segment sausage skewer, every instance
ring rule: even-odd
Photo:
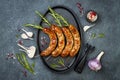
[[[24,25],[26,26],[30,26],[34,28],[40,29],[49,36],[50,40],[50,42],[48,48],[46,48],[46,49],[42,51],[40,55],[43,56],[47,56],[51,54],[51,51],[52,53],[55,48],[57,44],[57,38],[55,33],[49,28],[42,28],[42,27],[38,25],[28,24]]]

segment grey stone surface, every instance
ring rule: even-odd
[[[120,32],[120,5],[120,0],[0,0],[0,80],[120,80],[120,59],[120,42],[119,44],[120,38],[119,39]],[[28,72],[28,76],[24,77],[21,71],[25,69],[19,64],[18,64],[17,60],[11,60],[13,59],[6,60],[6,55],[10,52],[15,54],[15,53],[19,52],[18,49],[19,49],[17,45],[16,46],[16,42],[18,38],[15,38],[16,34],[21,34],[16,30],[23,27],[22,25],[26,23],[34,23],[38,24],[40,20],[33,11],[38,10],[43,13],[47,10],[48,6],[63,5],[64,5],[74,10],[75,12],[78,16],[80,20],[82,25],[90,24],[85,20],[85,15],[82,17],[80,17],[80,14],[77,7],[76,6],[76,2],[78,2],[82,3],[82,7],[84,7],[84,11],[90,10],[92,9],[98,12],[100,17],[100,18],[97,25],[86,33],[84,33],[85,38],[85,42],[87,42],[96,47],[96,48],[95,52],[89,55],[89,58],[92,58],[98,54],[101,50],[105,50],[105,54],[103,57],[101,61],[102,61],[103,67],[101,71],[97,72],[92,71],[86,66],[82,74],[79,74],[73,71],[73,70],[66,73],[58,74],[59,73],[52,72],[44,66],[44,65],[39,57],[35,59],[31,60],[28,61],[31,62],[35,61],[36,63],[35,67],[36,75],[32,75],[32,74]],[[24,42],[26,46],[33,45],[37,46],[36,41],[36,34],[37,30],[35,29],[30,28],[26,28],[27,30],[32,31],[35,33],[33,41],[24,40]],[[102,33],[106,34],[104,38],[101,38],[89,39],[89,35],[92,33],[96,33],[97,34]],[[38,54],[38,53],[39,52],[35,53]],[[14,64],[12,63],[15,62]]]

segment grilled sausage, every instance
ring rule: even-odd
[[[46,56],[50,55],[55,48],[57,44],[57,38],[55,33],[49,28],[44,28],[43,31],[44,33],[48,34],[49,38],[50,38],[50,42],[48,48],[42,51],[40,55],[42,56]]]
[[[55,31],[56,34],[58,39],[58,44],[56,48],[52,53],[52,56],[55,57],[59,56],[61,53],[65,45],[65,41],[63,32],[62,32],[61,28],[55,25],[52,25],[51,27],[53,31]]]
[[[68,56],[73,46],[73,37],[69,29],[65,27],[62,27],[62,30],[65,36],[66,40],[66,45],[64,49],[61,54],[62,57],[64,57]]]
[[[70,53],[70,56],[73,57],[78,53],[81,43],[80,42],[80,36],[78,30],[74,27],[76,26],[70,25],[69,24],[69,29],[71,32],[73,36],[74,42],[73,48],[72,49]]]

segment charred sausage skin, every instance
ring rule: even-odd
[[[64,49],[61,54],[62,57],[64,57],[68,56],[73,46],[73,37],[70,31],[67,27],[62,27],[62,30],[65,36],[66,40],[66,45]]]
[[[50,40],[50,42],[48,48],[42,51],[40,55],[42,56],[46,56],[50,55],[53,51],[54,50],[55,50],[57,43],[57,38],[55,33],[49,28],[44,28],[43,31],[45,33],[49,36]]]
[[[60,27],[56,26],[57,25],[52,25],[51,28],[54,32],[55,31],[56,34],[58,39],[58,43],[56,49],[52,52],[52,56],[55,57],[59,56],[64,48],[65,44],[65,40],[64,35]]]
[[[62,29],[59,27],[55,25],[52,25],[50,30],[50,28],[44,28],[43,31],[44,33],[48,34],[48,35],[50,39],[50,43],[48,47],[48,48],[43,51],[42,51],[40,55],[43,56],[47,56],[51,54],[52,54],[53,57],[56,57],[60,55],[63,57],[65,57],[69,55],[72,57],[74,57],[77,53],[79,50],[81,44],[80,41],[80,36],[78,30],[74,27],[76,26],[70,25],[67,29],[66,27],[62,27]],[[65,44],[65,39],[66,37],[66,47]],[[57,40],[58,37],[58,42]],[[65,37],[64,36],[65,34]]]
[[[70,52],[70,56],[73,57],[78,53],[81,43],[80,40],[80,35],[78,31],[75,27],[76,26],[70,25],[69,24],[69,29],[71,32],[73,36],[74,42],[72,50]]]

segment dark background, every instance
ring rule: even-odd
[[[0,0],[0,80],[120,80],[120,76],[119,78],[120,72],[120,44],[120,37],[119,39],[120,31],[120,4],[120,0]],[[92,9],[93,10],[97,11],[99,15],[99,20],[97,25],[86,33],[84,33],[85,41],[96,47],[96,49],[93,53],[89,55],[88,59],[92,58],[97,55],[100,51],[104,50],[105,51],[105,55],[103,56],[101,61],[103,66],[101,71],[97,72],[91,71],[86,64],[85,68],[81,75],[77,73],[72,70],[68,72],[60,74],[53,72],[46,68],[39,57],[38,57],[34,59],[29,59],[29,63],[30,62],[36,61],[35,69],[36,75],[32,75],[31,73],[27,72],[27,77],[25,77],[21,71],[25,69],[16,61],[18,60],[10,59],[6,60],[6,55],[9,53],[13,53],[15,54],[19,52],[19,48],[16,44],[16,41],[21,38],[16,38],[16,35],[18,35],[22,32],[18,32],[18,29],[24,28],[22,24],[29,23],[34,23],[38,24],[40,22],[40,18],[34,14],[35,10],[39,10],[41,13],[45,13],[46,9],[47,11],[48,6],[63,5],[73,9],[79,18],[82,25],[82,26],[91,24],[86,21],[85,16],[81,17],[78,9],[76,6],[77,1],[81,3],[83,8],[84,8],[84,12],[85,12]],[[26,30],[33,31],[35,35],[34,34],[34,39],[33,41],[29,40],[23,40],[25,45],[28,46],[32,45],[37,46],[36,41],[37,30],[35,29],[29,28],[25,28]],[[99,38],[91,39],[90,36],[93,32],[97,34],[102,33],[106,34],[104,38]],[[38,55],[38,52],[35,54]]]

